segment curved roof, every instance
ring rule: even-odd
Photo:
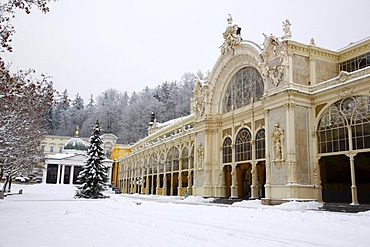
[[[77,137],[72,137],[72,138],[68,140],[64,146],[64,150],[83,150],[83,151],[87,150],[87,148],[85,142],[80,138],[76,136]]]

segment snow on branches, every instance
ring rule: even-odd
[[[107,167],[103,163],[104,158],[105,160],[105,155],[103,151],[102,144],[103,143],[100,137],[100,131],[99,122],[97,121],[94,129],[93,134],[90,138],[90,145],[87,152],[88,156],[86,163],[82,168],[78,176],[78,182],[82,183],[79,189],[76,194],[76,198],[91,198],[95,199],[102,198],[107,198],[102,194],[108,181]]]
[[[10,44],[13,40],[11,38],[15,32],[15,28],[12,24],[12,19],[15,19],[16,9],[24,10],[29,15],[33,6],[39,9],[44,13],[49,12],[49,8],[46,4],[51,0],[9,0],[3,3],[0,3],[0,52],[8,51],[11,52],[12,48]]]
[[[23,172],[29,172],[35,164],[41,163],[42,155],[40,148],[40,143],[44,134],[44,111],[53,104],[55,91],[48,77],[43,74],[41,79],[36,79],[32,78],[33,70],[19,71],[15,74],[11,75],[8,69],[0,57],[0,158],[0,176],[6,175],[7,179]]]

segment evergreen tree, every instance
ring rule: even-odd
[[[76,197],[81,198],[91,198],[95,199],[102,198],[107,198],[102,193],[104,190],[104,186],[108,183],[107,167],[101,162],[105,159],[105,155],[103,151],[102,144],[103,143],[100,137],[100,130],[99,123],[97,120],[94,130],[93,134],[90,138],[90,145],[88,149],[88,158],[86,164],[82,168],[78,176],[78,181],[82,184],[76,194]]]

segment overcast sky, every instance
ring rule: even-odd
[[[261,44],[263,40],[262,33],[271,34],[282,37],[282,20],[290,19],[293,40],[308,44],[313,36],[317,46],[337,50],[349,44],[370,36],[370,1],[366,0],[346,1],[342,0],[276,1],[198,0],[174,1],[150,0],[146,1],[130,0],[60,0],[50,3],[51,12],[46,15],[35,9],[29,16],[23,13],[18,14],[14,22],[16,33],[13,38],[13,53],[5,55],[5,60],[12,63],[12,69],[34,68],[39,73],[46,73],[53,77],[54,87],[59,91],[68,90],[70,98],[74,99],[77,92],[87,101],[91,93],[95,97],[106,89],[113,88],[131,93],[140,91],[147,86],[153,88],[165,81],[180,80],[184,72],[210,71],[220,55],[219,47],[223,41],[222,35],[227,25],[227,15],[231,14],[235,23],[242,27],[242,38]]]

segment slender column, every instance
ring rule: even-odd
[[[45,167],[45,169],[43,169],[43,172],[42,183],[46,184],[44,183],[46,183],[47,175],[47,171],[48,165],[46,162]]]
[[[147,195],[149,195],[150,191],[149,193],[149,181],[150,183],[149,174],[149,168],[145,168],[147,169],[146,176],[146,181],[145,186],[146,184],[145,193]]]
[[[150,194],[153,195],[154,193],[154,185],[155,187],[154,181],[154,177],[156,176],[152,175],[151,174],[152,178],[151,185],[151,189]]]
[[[73,184],[74,171],[74,167],[72,164],[70,167],[70,182],[68,183]]]
[[[257,162],[252,162],[252,167],[251,171],[252,179],[251,191],[251,199],[259,198],[258,197],[258,188],[257,171],[257,165],[256,167]]]
[[[233,198],[238,197],[238,191],[237,176],[236,167],[234,164],[232,167],[231,178],[232,182],[231,189],[231,197]]]
[[[65,165],[62,165],[62,176],[60,182],[62,184],[64,184],[64,174],[66,167]]]
[[[352,153],[353,149],[352,132],[352,128],[350,127],[349,126],[348,131],[349,147],[350,155],[347,156],[350,158],[350,162],[351,180],[351,189],[352,201],[351,205],[356,205],[360,204],[358,202],[357,189],[355,177],[355,171],[354,156],[356,156]]]
[[[160,186],[160,176],[158,172],[157,173],[157,178],[156,183],[157,181],[156,186],[156,194],[159,195],[159,191],[158,193]]]
[[[269,117],[269,111],[268,109],[264,111],[265,121],[265,145],[266,149],[265,152],[266,158],[265,165],[266,173],[265,192],[265,198],[270,198],[271,196],[271,191],[270,193],[271,188],[270,175],[270,151],[270,133],[269,122],[270,124]]]
[[[56,184],[59,184],[61,173],[60,169],[61,171],[61,165],[58,165],[57,174],[57,179]]]
[[[178,195],[180,195],[180,191],[182,187],[182,173],[181,170],[178,174]]]
[[[351,205],[358,205],[357,189],[355,177],[355,171],[354,156],[352,155],[350,155],[350,161],[351,179],[351,187],[352,201]]]
[[[170,185],[171,183],[170,188],[170,196],[174,195],[173,194],[173,185],[174,175],[172,170],[170,178],[171,179],[170,183],[171,181]]]
[[[187,191],[189,195],[192,195],[192,182],[191,175],[191,171],[189,168],[188,173],[188,178],[187,176],[188,180],[188,184]]]

